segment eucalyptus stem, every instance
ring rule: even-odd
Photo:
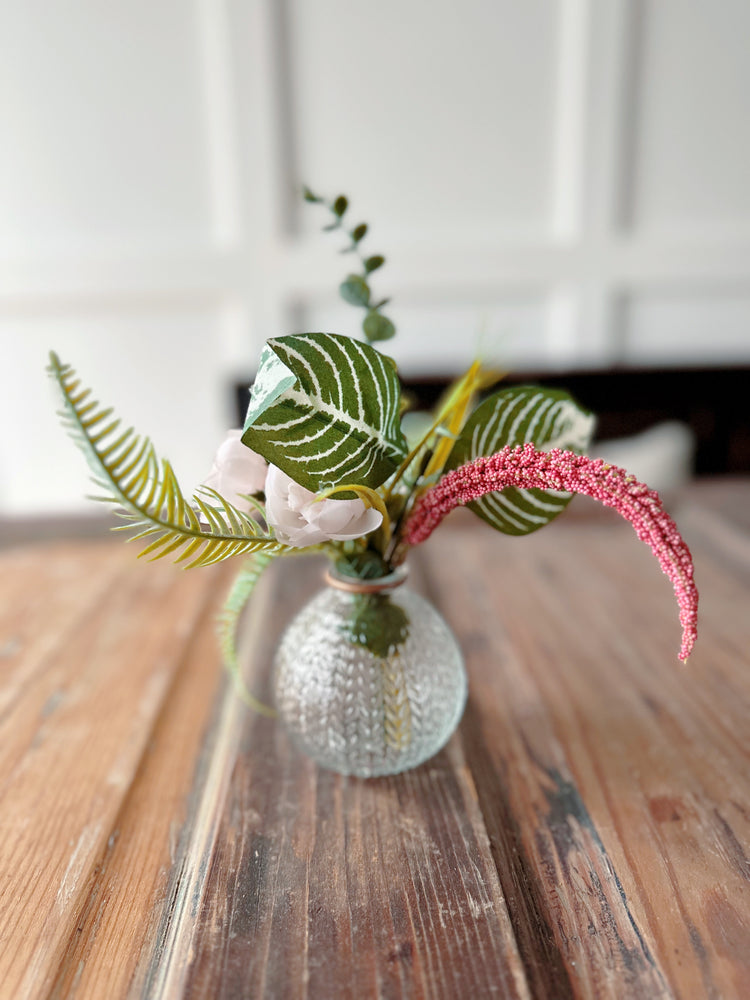
[[[396,329],[394,323],[380,311],[390,300],[386,298],[376,302],[372,302],[372,294],[368,279],[370,274],[381,267],[386,261],[382,255],[363,255],[360,244],[368,232],[368,223],[361,222],[350,229],[345,228],[343,220],[349,206],[348,199],[343,195],[339,195],[330,202],[314,193],[307,186],[302,190],[306,202],[324,205],[332,215],[332,221],[323,227],[324,231],[343,230],[349,238],[350,245],[342,249],[340,253],[352,253],[356,255],[361,266],[361,274],[351,272],[339,286],[340,296],[350,304],[365,309],[366,313],[362,323],[363,333],[368,344],[390,339],[395,335]]]

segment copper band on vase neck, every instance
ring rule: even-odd
[[[328,567],[325,573],[325,580],[328,585],[343,591],[355,594],[375,594],[394,589],[404,583],[408,576],[408,566],[402,565],[386,576],[369,579],[363,579],[340,574],[332,567]]]

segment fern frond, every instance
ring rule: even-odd
[[[149,542],[138,555],[157,559],[173,554],[175,562],[187,562],[186,568],[209,565],[238,554],[257,553],[276,556],[293,550],[259,531],[259,525],[252,517],[236,508],[213,490],[203,488],[206,499],[194,496],[191,504],[185,499],[169,461],[158,458],[150,440],[135,433],[132,428],[122,430],[120,420],[112,417],[113,411],[91,399],[91,390],[82,388],[74,370],[51,352],[48,372],[62,393],[63,407],[59,414],[65,427],[86,456],[94,483],[101,492],[94,500],[121,505],[124,510],[118,513],[129,522],[114,529],[136,532],[129,540],[149,538]]]
[[[241,675],[236,643],[237,631],[240,617],[250,597],[261,574],[274,557],[271,553],[259,551],[251,555],[243,564],[230,590],[217,623],[217,628],[224,665],[228,672],[239,695],[246,704],[260,714],[270,717],[275,717],[277,712],[254,697],[247,688]]]

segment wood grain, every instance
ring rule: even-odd
[[[196,617],[194,638],[186,648],[126,797],[123,802],[103,856],[96,864],[76,926],[60,961],[50,995],[57,998],[90,997],[116,997],[141,994],[161,913],[167,908],[167,889],[170,872],[178,853],[182,829],[189,810],[189,801],[199,753],[211,754],[212,745],[205,742],[213,704],[222,678],[214,626],[224,590],[221,586],[214,589],[217,573],[210,573],[213,597]]]
[[[210,577],[181,574],[171,566],[134,564],[134,552],[109,543],[20,550],[3,554],[2,627],[3,712],[0,721],[0,901],[3,932],[0,942],[0,988],[3,996],[18,998],[45,995],[57,977],[72,937],[83,932],[89,896],[94,893],[103,860],[118,844],[118,814],[139,770],[156,721],[189,644],[194,626],[208,598]],[[140,851],[135,865],[143,863],[145,851]]]
[[[477,636],[478,652],[469,654],[474,725],[462,732],[501,873],[521,864],[533,894],[540,899],[574,994],[590,997],[744,996],[750,986],[750,870],[743,848],[750,834],[747,643],[746,587],[691,530],[704,520],[702,512],[684,510],[681,521],[696,550],[696,575],[703,592],[701,641],[687,668],[677,662],[678,630],[667,581],[624,523],[556,525],[520,546],[503,545],[503,573],[475,572],[483,559],[471,532],[452,540],[450,550],[456,573],[471,580],[470,597],[449,614],[465,641]],[[520,912],[510,909],[520,938],[538,936],[522,905]],[[445,577],[433,572],[437,600],[450,607]],[[429,555],[438,561],[450,542],[444,536]]]
[[[157,995],[202,997],[275,996],[347,997],[390,996],[452,997],[469,994],[527,997],[525,980],[476,801],[476,791],[457,744],[423,768],[398,778],[365,782],[318,770],[293,750],[277,723],[245,716],[225,744],[237,746],[223,761],[224,774],[207,774],[205,801],[198,808],[216,815],[209,840],[198,837],[177,877],[189,885],[172,889],[184,907],[170,916],[169,946],[160,952],[150,980]],[[266,677],[279,630],[293,605],[298,607],[320,581],[320,566],[302,565],[292,575],[279,566],[257,605],[249,642]],[[192,903],[198,893],[203,899],[199,914]],[[226,794],[217,801],[214,789],[226,786]],[[195,827],[206,828],[199,814]]]
[[[675,514],[694,552],[701,603],[700,640],[687,667],[678,662],[679,626],[669,584],[646,548],[615,515],[562,517],[542,533],[520,540],[493,535],[469,515],[454,517],[413,558],[413,584],[442,608],[466,652],[471,698],[457,737],[431,762],[400,777],[363,781],[322,771],[293,751],[278,723],[250,714],[221,679],[212,620],[232,567],[181,574],[171,566],[135,564],[129,548],[85,543],[11,551],[0,556],[0,997],[321,998],[705,998],[743,998],[750,995],[750,671],[750,482],[697,485]],[[256,596],[242,636],[250,685],[266,699],[272,656],[281,628],[319,585],[320,566],[304,560],[274,566]]]

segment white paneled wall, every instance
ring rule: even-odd
[[[316,232],[324,217],[296,197],[301,180],[327,194],[349,193],[354,217],[372,223],[367,247],[389,259],[373,279],[376,293],[392,294],[399,335],[390,347],[405,372],[448,372],[467,364],[477,351],[505,366],[551,368],[629,364],[731,363],[750,360],[750,7],[745,0],[428,0],[128,0],[28,0],[0,5],[0,452],[0,512],[17,513],[79,507],[86,487],[82,464],[56,425],[43,367],[52,346],[130,422],[150,433],[188,487],[200,480],[231,413],[230,381],[252,372],[263,339],[303,328],[357,333],[358,314],[336,298],[348,259],[337,255],[338,239]]]
[[[452,0],[413,2],[382,0],[375,4],[296,0],[290,4],[289,30],[298,163],[321,183],[339,173],[346,187],[360,186],[377,211],[378,232],[389,239],[419,235],[424,239],[445,241],[446,233],[469,240],[548,238],[554,209],[551,166],[555,156],[555,92],[561,8],[557,0],[469,2],[458,7]]]
[[[645,235],[678,236],[700,240],[710,236],[747,238],[750,227],[750,149],[746,140],[750,115],[750,4],[737,0],[708,4],[693,0],[653,0],[644,6],[638,75],[632,79],[636,114],[632,139],[633,184],[629,209],[631,227]]]

